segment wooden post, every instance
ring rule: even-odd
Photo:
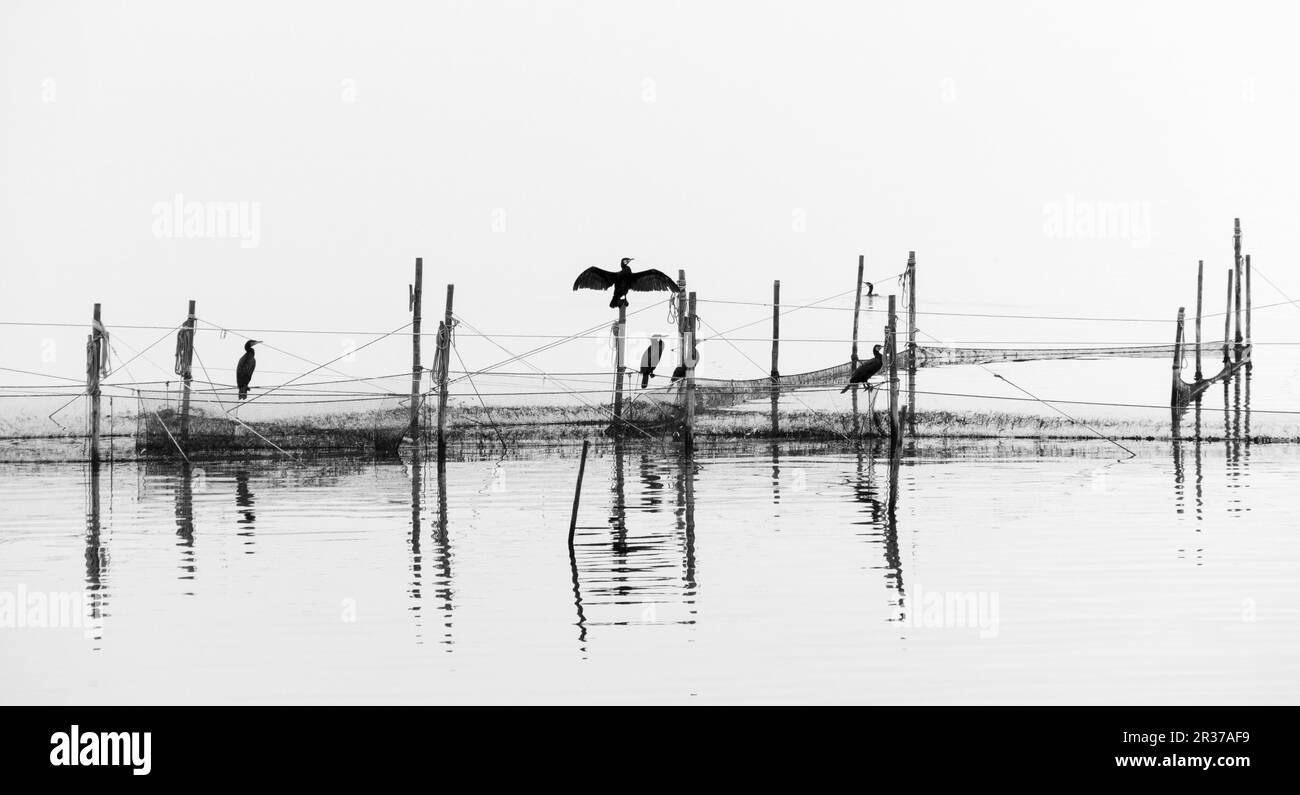
[[[1251,255],[1247,254],[1245,258],[1244,270],[1245,284],[1245,343],[1248,349],[1251,345],[1251,329],[1252,311],[1251,288]],[[1253,349],[1250,349],[1251,360],[1247,365],[1248,369],[1253,368]]]
[[[685,385],[685,422],[684,443],[687,451],[693,450],[693,438],[695,419],[695,359],[694,355],[688,355],[686,364]],[[696,294],[693,290],[688,296],[687,339],[687,351],[693,351],[696,343],[695,339],[697,331],[696,314]]]
[[[180,333],[188,336],[187,344],[182,346],[182,360],[179,374],[183,380],[183,392],[180,419],[180,446],[188,455],[189,445],[189,427],[192,381],[192,363],[194,330],[196,322],[196,301],[191,299],[188,303],[188,315]]]
[[[858,263],[855,293],[855,304],[852,325],[851,352],[849,374],[852,375],[859,363],[858,346],[859,318],[861,303],[861,293],[864,274],[865,256],[860,254]],[[851,390],[851,396],[854,436],[859,436],[861,432],[859,416],[858,395],[858,388],[855,384]]]
[[[677,283],[680,290],[676,293],[677,307],[677,321],[679,337],[679,349],[678,366],[685,368],[687,357],[686,340],[687,308],[686,276],[684,270],[679,270]]]
[[[93,318],[87,372],[87,389],[90,400],[90,417],[89,440],[91,464],[98,464],[100,460],[100,419],[101,403],[100,380],[103,338],[102,337],[101,304],[96,302],[93,306]]]
[[[780,328],[779,324],[780,310],[780,280],[774,280],[773,285],[772,345],[771,350],[771,431],[774,436],[779,434],[778,404],[779,400],[779,348]]]
[[[1230,340],[1232,313],[1233,289],[1233,279],[1234,273],[1232,269],[1228,270],[1227,297],[1224,326],[1223,360],[1226,366],[1230,361]]]
[[[908,378],[907,419],[909,434],[915,436],[916,382],[917,352],[916,335],[916,313],[917,309],[916,296],[916,259],[914,251],[910,251],[907,266],[908,306],[908,365],[907,372]]]
[[[448,400],[448,379],[450,355],[450,339],[452,331],[453,313],[454,285],[450,284],[446,288],[445,315],[438,341],[438,347],[441,365],[439,375],[439,395],[437,419],[437,440],[440,448],[445,444],[446,409]]]
[[[1173,349],[1171,399],[1170,407],[1176,407],[1183,403],[1183,394],[1185,390],[1181,376],[1181,366],[1183,354],[1183,348],[1185,313],[1185,307],[1179,307],[1177,317],[1175,339]]]
[[[1235,316],[1235,352],[1237,360],[1241,358],[1243,338],[1242,327],[1242,273],[1241,232],[1240,219],[1234,219],[1234,256],[1235,278],[1235,297],[1232,311]]]
[[[1198,260],[1197,295],[1195,326],[1196,351],[1195,356],[1195,378],[1196,382],[1203,380],[1202,359],[1202,320],[1203,298],[1203,277],[1204,267],[1203,260]]]
[[[582,485],[585,471],[585,467],[589,446],[589,440],[584,439],[575,489],[575,493],[572,507],[571,520],[569,531],[568,542],[571,550],[573,546],[575,535]]]
[[[419,417],[422,375],[421,354],[422,304],[422,258],[415,259],[415,279],[409,293],[409,310],[413,313],[412,330],[412,360],[409,433],[413,443],[418,446],[420,429]]]
[[[897,334],[896,301],[896,296],[890,293],[888,301],[887,351],[889,358],[889,385],[890,427],[891,439],[895,442],[899,441],[900,424],[899,419],[899,385],[897,365],[897,351],[896,338]]]
[[[852,370],[856,368],[859,362],[858,353],[858,343],[859,315],[861,303],[861,291],[864,273],[864,255],[860,255],[858,264],[855,294],[855,302],[852,329],[852,341],[850,365]]]
[[[618,319],[615,333],[616,339],[616,352],[613,409],[614,426],[615,432],[621,432],[622,418],[623,414],[622,409],[624,380],[626,325],[626,306],[621,301],[618,308]]]

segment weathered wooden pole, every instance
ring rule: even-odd
[[[1179,307],[1177,317],[1175,339],[1173,349],[1171,399],[1170,407],[1176,407],[1184,403],[1183,396],[1185,389],[1181,376],[1181,366],[1183,354],[1183,348],[1185,313],[1185,307]]]
[[[690,352],[687,356],[686,362],[685,385],[685,419],[684,442],[685,447],[688,452],[693,449],[693,439],[695,420],[695,405],[696,399],[695,388],[695,358],[693,354],[696,343],[697,326],[696,309],[696,293],[692,290],[688,295],[687,340],[686,350]]]
[[[568,543],[571,549],[573,548],[582,486],[585,471],[585,467],[589,446],[589,440],[584,439],[581,455],[572,509],[568,539]]]
[[[852,342],[850,363],[851,367],[850,372],[857,367],[859,362],[858,355],[858,341],[859,317],[861,302],[861,295],[864,272],[864,255],[860,255],[858,262],[854,312],[852,326]]]
[[[194,332],[196,321],[196,301],[191,299],[188,303],[188,315],[180,333],[184,337],[180,349],[181,359],[179,363],[178,374],[183,378],[183,392],[180,419],[180,444],[182,449],[188,453],[189,447],[189,429],[192,380],[192,365]]]
[[[1228,273],[1226,310],[1225,310],[1223,354],[1223,359],[1226,366],[1231,361],[1230,350],[1230,340],[1232,313],[1233,289],[1233,280],[1234,272],[1230,269]]]
[[[1251,255],[1247,254],[1245,257],[1244,272],[1245,280],[1245,344],[1249,349],[1252,343],[1251,336],[1252,307],[1251,292]],[[1253,368],[1253,348],[1250,349],[1251,359],[1247,365],[1248,370]]]
[[[849,373],[850,377],[859,364],[858,345],[859,321],[862,286],[864,274],[865,256],[860,254],[857,269],[857,277],[855,291],[855,302],[852,325],[851,351]],[[851,398],[854,434],[856,438],[861,433],[859,416],[858,389],[855,384],[851,390]]]
[[[1195,356],[1195,380],[1199,382],[1203,379],[1202,360],[1202,320],[1203,298],[1203,281],[1204,265],[1203,260],[1198,260],[1197,295],[1195,326],[1196,351]]]
[[[409,293],[409,311],[413,312],[412,331],[412,360],[409,432],[413,444],[418,446],[420,442],[420,425],[419,418],[422,376],[421,351],[422,305],[422,258],[415,259],[415,277]]]
[[[98,464],[100,460],[100,419],[101,403],[100,380],[103,338],[102,333],[101,304],[96,302],[93,306],[93,320],[88,353],[87,380],[87,390],[90,400],[90,420],[89,437],[90,457],[92,464]]]
[[[896,295],[889,294],[888,301],[887,350],[889,358],[889,391],[890,413],[890,427],[891,439],[896,442],[900,439],[899,404],[899,384],[897,364],[897,349],[896,338],[897,334]]]
[[[779,356],[780,322],[780,280],[774,280],[773,285],[772,345],[771,350],[771,431],[774,436],[779,434],[778,404],[780,387],[779,382],[780,377],[778,360]]]
[[[917,345],[916,340],[917,327],[916,322],[917,305],[916,300],[916,260],[915,251],[910,251],[907,266],[908,306],[908,364],[907,373],[908,377],[907,420],[909,434],[915,435]]]
[[[679,339],[679,349],[678,366],[684,369],[686,365],[687,353],[686,342],[687,308],[686,276],[684,270],[679,269],[677,282],[679,289],[676,295],[677,305],[677,320]]]
[[[438,350],[441,364],[439,372],[439,396],[437,418],[437,440],[441,449],[445,442],[446,411],[448,399],[448,381],[453,314],[454,285],[450,284],[446,288],[445,315],[438,341]]]
[[[620,302],[618,309],[618,319],[615,331],[616,343],[616,354],[614,384],[613,410],[614,428],[615,432],[621,432],[623,413],[624,365],[625,361],[626,321],[626,302]]]
[[[1234,256],[1235,278],[1235,297],[1233,311],[1235,318],[1235,350],[1236,358],[1240,360],[1242,352],[1243,335],[1242,324],[1242,270],[1243,263],[1241,251],[1241,232],[1240,219],[1234,219]]]

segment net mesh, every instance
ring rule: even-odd
[[[133,389],[137,403],[136,436],[138,451],[152,453],[173,453],[183,447],[187,453],[230,450],[316,450],[379,451],[395,449],[410,426],[410,396],[301,389],[259,393],[255,390],[246,401],[239,402],[235,388],[195,380],[186,405],[184,388],[179,384],[164,389]],[[188,414],[188,436],[184,432],[182,419]]]

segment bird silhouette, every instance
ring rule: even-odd
[[[873,376],[881,370],[884,362],[882,354],[883,345],[874,345],[873,350],[873,358],[867,360],[860,364],[852,373],[848,384],[841,390],[841,394],[848,391],[854,384],[865,383]]]
[[[626,296],[629,291],[659,291],[670,290],[675,293],[680,291],[680,287],[667,274],[655,269],[649,269],[637,272],[632,271],[628,265],[634,258],[622,258],[619,271],[610,271],[595,267],[589,267],[578,276],[573,285],[573,290],[584,289],[604,290],[613,287],[615,292],[609,305],[612,309],[627,305]]]
[[[253,347],[261,341],[255,340],[248,340],[244,346],[245,352],[238,362],[236,370],[236,377],[239,401],[246,399],[249,389],[250,382],[256,367],[256,362]]]
[[[653,374],[663,354],[665,344],[663,336],[657,334],[652,336],[650,344],[644,352],[640,361],[641,388],[646,389],[649,379]]]
[[[688,366],[684,363],[675,367],[670,379],[670,385],[679,381],[685,378]],[[702,340],[696,339],[692,343],[691,353],[692,361],[697,368],[699,363],[698,345]]]

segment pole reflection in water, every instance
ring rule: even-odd
[[[1198,396],[1195,402],[1194,411],[1194,427],[1195,431],[1194,444],[1194,469],[1196,516],[1198,522],[1204,521],[1204,487],[1202,441],[1202,396]],[[1199,526],[1196,532],[1200,532]]]
[[[1185,479],[1181,421],[1186,407],[1173,406],[1171,410],[1172,421],[1171,428],[1171,437],[1174,483],[1174,501],[1175,513],[1182,515],[1185,511],[1185,492],[1184,485]]]
[[[85,549],[85,585],[90,607],[89,614],[93,624],[93,640],[103,640],[103,619],[106,614],[107,596],[108,552],[101,536],[100,491],[100,464],[91,462],[88,472]]]
[[[779,505],[781,500],[780,485],[780,477],[781,471],[780,467],[779,444],[774,440],[770,445],[770,452],[772,460],[771,478],[772,488],[772,500],[774,505]]]
[[[686,586],[685,594],[691,617],[695,616],[695,596],[697,590],[695,552],[695,486],[696,468],[692,455],[687,454],[680,458],[676,480],[678,497],[677,528],[683,539],[684,575],[683,580]]]
[[[194,533],[192,471],[191,464],[187,461],[180,465],[174,488],[175,506],[176,533],[181,551],[180,580],[194,580],[196,573],[196,559],[194,545]],[[188,591],[186,595],[193,595],[193,591]]]
[[[884,443],[876,440],[867,451],[862,444],[856,448],[856,474],[851,484],[854,499],[863,504],[867,518],[857,523],[868,527],[869,531],[861,534],[873,539],[879,538],[883,548],[884,566],[870,566],[874,569],[884,568],[886,588],[897,593],[890,606],[891,621],[900,622],[905,621],[905,589],[898,536],[897,516],[898,482],[902,448],[890,443],[887,481],[883,494],[877,482],[875,454],[884,451]]]
[[[242,467],[235,472],[235,502],[240,514],[240,518],[236,520],[237,530],[237,535],[245,539],[244,545],[249,548],[245,550],[245,554],[253,554],[255,515],[254,509],[255,499],[250,487],[250,480],[248,470]]]
[[[435,547],[435,554],[431,561],[439,584],[435,592],[442,618],[444,632],[441,642],[451,652],[453,644],[453,599],[451,557],[448,529],[447,471],[445,449],[439,449],[436,460],[437,518],[431,529],[431,540]],[[422,530],[422,493],[424,465],[419,450],[412,453],[409,473],[411,481],[411,522],[410,526],[411,586],[409,593],[413,602],[410,608],[416,619],[417,631],[417,643],[423,644],[423,611],[425,562],[421,544]]]
[[[618,438],[612,442],[609,503],[604,523],[597,526],[578,524],[569,553],[580,639],[584,653],[591,626],[662,626],[694,624],[696,589],[694,480],[697,467],[689,457],[683,458],[674,479],[676,503],[669,521],[663,492],[671,463],[654,457],[657,451],[638,451],[640,476],[632,485],[639,485],[641,493],[629,501],[626,473],[628,443]],[[588,503],[580,502],[580,515]]]

